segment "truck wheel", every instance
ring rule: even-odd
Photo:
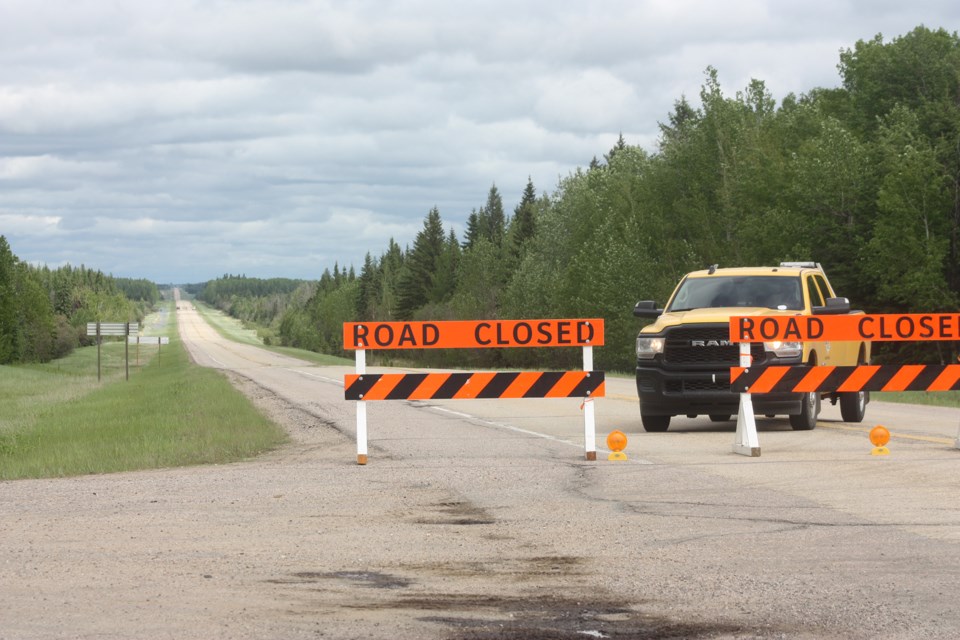
[[[641,414],[641,418],[644,429],[648,432],[665,432],[669,427],[671,416]]]
[[[861,391],[860,392],[840,393],[839,395],[841,414],[842,420],[846,422],[861,423],[864,417],[866,405],[869,399],[869,392]],[[857,364],[860,365],[866,364],[865,352],[865,348],[861,346]]]
[[[818,415],[820,411],[820,396],[819,392],[811,392],[803,394],[802,409],[800,414],[789,416],[791,427],[795,430],[811,430],[815,428]]]
[[[709,419],[713,422],[726,422],[731,420],[731,414],[709,414]]]
[[[845,422],[860,423],[864,418],[867,401],[867,392],[861,391],[859,392],[841,393],[839,402],[842,420]]]

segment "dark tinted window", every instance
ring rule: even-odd
[[[755,307],[789,310],[803,310],[803,305],[800,278],[788,276],[711,276],[699,278],[688,278],[684,280],[666,311],[679,311],[702,308],[741,307]]]
[[[824,306],[824,301],[819,289],[813,277],[809,277],[807,280],[807,285],[811,306]]]

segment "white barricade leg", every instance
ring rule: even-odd
[[[751,397],[749,393],[741,393],[740,398],[740,403],[735,441],[733,447],[733,452],[742,455],[753,457],[759,457],[761,453]]]
[[[591,397],[584,400],[585,440],[585,459],[591,461],[596,460],[596,445],[595,424],[594,401]]]
[[[596,444],[595,421],[594,404],[592,398],[586,398],[583,403],[584,415],[585,459],[589,461],[596,461]],[[583,349],[583,365],[584,371],[593,371],[593,350],[592,346],[585,346]]]
[[[367,461],[367,421],[366,402],[362,401],[357,401],[357,461],[358,465],[365,465]]]
[[[752,402],[751,394],[741,392],[735,439],[733,446],[733,452],[742,455],[753,457],[759,457],[761,453]],[[740,366],[747,368],[751,366],[750,343],[740,342]]]
[[[357,465],[365,465],[367,462],[367,421],[366,402],[357,400]],[[356,371],[357,375],[362,375],[366,373],[365,349],[358,349],[356,352]]]

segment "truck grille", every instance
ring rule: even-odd
[[[730,394],[730,384],[729,375],[715,380],[672,380],[664,382],[664,392],[670,394],[698,393],[713,392],[726,394]]]
[[[671,365],[718,367],[738,366],[739,362],[739,344],[729,344],[729,329],[727,324],[676,327],[667,329],[665,333],[666,339],[663,354],[663,363]],[[765,352],[762,343],[755,343],[750,346],[754,365],[761,364],[765,361]]]

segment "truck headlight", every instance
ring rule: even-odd
[[[662,353],[664,344],[664,339],[660,337],[656,338],[638,337],[636,343],[636,352],[638,359],[652,359],[658,354]]]
[[[785,358],[801,357],[803,352],[803,343],[794,341],[775,341],[771,342],[764,342],[764,350],[771,352],[778,357]]]

